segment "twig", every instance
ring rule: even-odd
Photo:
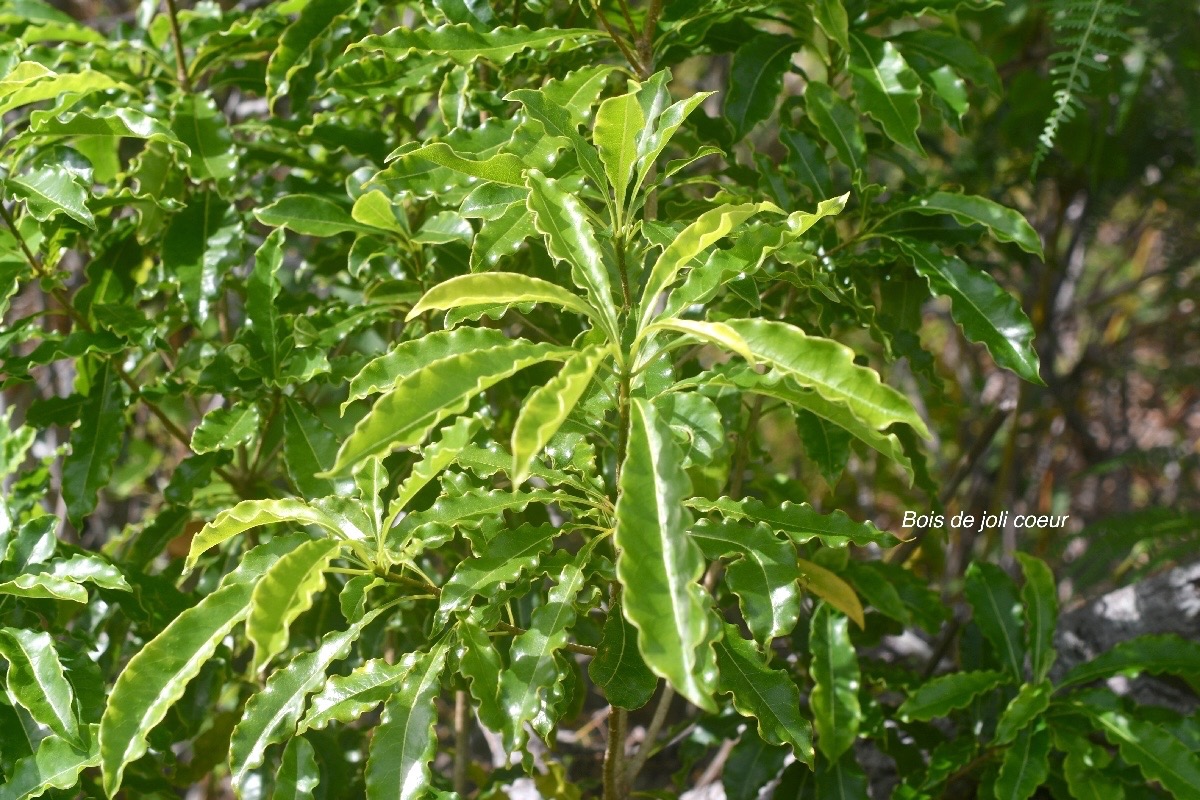
[[[629,766],[626,785],[632,787],[636,778],[651,755],[656,741],[665,722],[670,705],[674,695],[674,691],[670,684],[665,684],[662,694],[657,705],[643,741]]]
[[[470,705],[467,698],[467,692],[459,689],[455,694],[454,733],[455,749],[453,767],[453,790],[460,796],[466,796],[470,724]]]
[[[620,50],[628,62],[639,75],[645,75],[643,68],[636,57],[616,31],[611,25],[600,6],[599,0],[592,0],[592,5],[600,22],[612,40]]]
[[[625,781],[626,775],[624,767],[624,748],[627,732],[627,710],[614,706],[609,718],[608,741],[604,764],[604,800],[624,800],[627,794]]]
[[[183,90],[189,94],[192,90],[192,85],[188,73],[178,18],[178,12],[175,0],[164,0],[171,31],[171,36],[177,63],[177,78]]]
[[[640,59],[646,71],[643,77],[648,77],[654,66],[653,48],[657,22],[662,10],[662,0],[651,0],[645,21],[644,28],[638,43]]]

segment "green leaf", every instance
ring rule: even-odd
[[[81,529],[82,521],[95,507],[98,491],[109,483],[114,463],[120,452],[125,426],[125,401],[124,388],[114,368],[105,360],[90,378],[90,386],[79,416],[79,422],[71,436],[71,451],[64,459],[62,469],[62,491],[67,509],[68,517],[76,529]]]
[[[730,694],[735,708],[741,715],[757,719],[757,731],[764,741],[773,745],[788,745],[799,760],[811,765],[813,760],[812,726],[800,715],[800,694],[798,688],[786,671],[770,669],[752,641],[743,639],[735,626],[725,623],[724,635],[715,645],[718,666],[720,671],[717,692]]]
[[[638,158],[637,143],[646,123],[636,92],[609,98],[601,103],[594,122],[593,140],[597,148],[616,203],[618,220],[622,218],[629,184]]]
[[[476,596],[493,596],[504,586],[513,582],[536,565],[541,555],[548,550],[553,539],[561,531],[550,525],[523,525],[516,528],[504,529],[488,542],[486,550],[477,557],[466,560],[459,565],[441,590],[435,624],[439,628],[447,623],[452,615],[468,608]]]
[[[564,78],[551,79],[544,84],[541,91],[554,105],[566,109],[577,126],[583,124],[592,116],[592,107],[603,90],[609,76],[617,67],[607,64],[598,64],[593,66],[583,67],[567,74]]]
[[[300,494],[311,497],[330,496],[338,493],[338,486],[336,482],[316,476],[333,464],[338,446],[334,435],[308,406],[289,397],[284,399],[283,408],[284,434],[284,457],[288,473]]]
[[[780,211],[772,202],[759,204],[724,205],[708,210],[684,229],[660,255],[651,269],[641,297],[639,316],[639,331],[648,327],[656,313],[659,295],[673,283],[681,269],[689,265],[692,260],[749,218],[763,211]]]
[[[172,217],[162,240],[162,263],[164,270],[178,282],[181,295],[194,319],[202,323],[207,320],[212,306],[222,291],[221,280],[228,267],[241,260],[244,231],[241,218],[231,203],[222,199],[215,191],[203,191],[191,194],[187,206]]]
[[[246,704],[241,720],[234,729],[230,743],[229,760],[230,778],[235,791],[240,796],[252,771],[263,763],[267,748],[293,734],[303,712],[308,696],[320,686],[330,666],[347,655],[352,644],[383,609],[376,609],[344,630],[331,632],[325,635],[315,650],[300,654],[285,666],[272,673],[263,689],[252,696]]]
[[[919,28],[891,37],[891,41],[899,45],[904,52],[916,53],[936,63],[950,66],[978,86],[984,86],[998,96],[1002,91],[1001,80],[992,61],[982,54],[970,39],[940,28]]]
[[[814,682],[810,698],[817,736],[817,745],[823,755],[831,761],[837,761],[853,744],[857,737],[861,716],[858,694],[859,682],[859,668],[854,648],[849,636],[848,619],[833,610],[829,604],[821,603],[813,615],[809,640],[811,655],[810,673]]]
[[[789,36],[765,34],[760,33],[744,42],[734,53],[730,67],[728,92],[725,96],[723,115],[732,126],[734,141],[742,140],[759,122],[767,119],[775,108],[782,86],[783,76],[790,70],[793,53],[800,48],[802,42]]]
[[[254,266],[246,282],[246,315],[255,347],[261,353],[264,364],[261,368],[266,377],[274,378],[279,374],[284,360],[286,344],[280,330],[279,315],[275,305],[275,299],[280,290],[278,273],[283,261],[282,249],[286,236],[281,228],[268,235],[256,252]]]
[[[88,596],[86,590],[75,582],[47,574],[23,574],[12,580],[0,584],[0,594],[33,599],[55,599],[84,604],[88,603]]]
[[[85,136],[119,138],[133,138],[165,143],[169,148],[187,154],[187,148],[165,124],[150,116],[131,107],[115,107],[106,105],[94,110],[64,113],[56,117],[50,112],[33,113],[30,131],[39,136]]]
[[[523,369],[546,360],[564,360],[573,350],[519,340],[511,340],[508,345],[458,354],[432,362],[401,379],[377,401],[373,408],[358,424],[340,449],[330,474],[341,474],[364,458],[375,456],[381,457],[400,447],[418,446],[436,425],[451,415],[460,413],[484,390]]]
[[[974,612],[974,620],[992,647],[996,655],[1011,676],[1018,681],[1023,681],[1024,671],[1023,666],[1025,654],[1022,642],[1022,609],[1015,585],[1009,576],[995,565],[981,562],[973,562],[967,570],[964,588],[964,593]]]
[[[216,409],[207,413],[192,434],[191,449],[198,454],[232,449],[249,442],[259,433],[261,421],[257,405],[249,401],[243,401],[229,407]]]
[[[539,234],[534,224],[534,217],[523,200],[510,203],[499,216],[484,221],[474,239],[472,245],[470,265],[472,272],[484,271],[491,268],[503,258],[516,252],[524,241]]]
[[[925,197],[919,197],[899,209],[927,215],[949,215],[964,225],[978,224],[987,228],[991,235],[1000,241],[1016,243],[1025,252],[1043,258],[1043,252],[1039,237],[1036,232],[1019,212],[981,196],[939,191]]]
[[[510,27],[498,27],[486,32],[478,30],[468,23],[442,25],[434,30],[422,29],[397,28],[383,35],[374,35],[351,47],[351,51],[358,49],[381,51],[394,58],[404,58],[414,52],[445,56],[457,64],[470,65],[478,58],[497,66],[505,64],[516,55],[527,49],[547,50],[549,45],[556,43],[570,43],[597,36],[596,30],[547,27],[532,31],[524,26]]]
[[[367,800],[414,800],[425,795],[431,779],[429,765],[435,753],[437,743],[436,730],[438,716],[435,700],[440,687],[440,677],[445,661],[448,646],[444,643],[436,646],[415,664],[398,691],[394,693],[385,706],[381,720],[372,737],[365,775]]]
[[[1124,788],[1117,780],[1106,773],[1105,768],[1111,763],[1113,758],[1104,747],[1093,743],[1083,736],[1069,734],[1055,728],[1052,732],[1056,747],[1066,753],[1062,771],[1072,797],[1082,800],[1125,800]]]
[[[1053,687],[1047,680],[1040,683],[1029,683],[1022,685],[1016,696],[1009,703],[998,722],[993,741],[997,744],[1006,744],[1015,740],[1018,734],[1025,730],[1048,709]]]
[[[81,96],[120,86],[116,80],[101,72],[88,69],[62,74],[54,72],[36,61],[21,61],[0,80],[0,114],[5,114],[15,108],[37,102],[55,99],[69,93],[77,93]]]
[[[850,433],[815,414],[798,408],[795,417],[796,425],[806,456],[815,463],[826,481],[831,487],[835,485],[849,460],[850,452]]]
[[[997,363],[1029,381],[1041,385],[1039,359],[1033,344],[1034,331],[1018,300],[1008,293],[987,273],[972,268],[956,256],[945,254],[936,244],[899,238],[895,239],[918,273],[925,278],[934,293],[949,297],[952,302],[952,315],[970,341],[984,344]]]
[[[715,710],[712,695],[716,679],[715,657],[710,643],[713,632],[708,610],[709,600],[699,582],[705,567],[700,547],[687,536],[691,516],[682,503],[690,493],[690,482],[682,467],[682,456],[667,423],[659,418],[651,405],[642,399],[632,399],[626,459],[621,467],[614,539],[619,552],[616,571],[624,589],[624,615],[639,631],[639,647],[648,666],[694,704],[707,710]]]
[[[779,134],[780,140],[786,147],[790,156],[787,163],[795,177],[806,187],[813,198],[824,198],[833,192],[832,179],[828,162],[824,153],[824,148],[803,132],[789,128],[782,128]]]
[[[407,676],[419,654],[409,653],[399,663],[392,665],[381,659],[372,659],[357,667],[347,675],[335,675],[330,677],[320,691],[313,695],[307,712],[297,728],[299,732],[322,729],[335,722],[349,723],[386,701],[395,691],[395,686]]]
[[[850,105],[825,83],[813,81],[808,83],[804,97],[808,116],[816,126],[822,137],[832,145],[840,160],[856,174],[865,168],[866,146],[858,116]]]
[[[842,0],[815,0],[812,7],[814,19],[828,37],[835,42],[845,51],[850,51],[848,15]]]
[[[1059,683],[1059,689],[1119,674],[1131,676],[1142,672],[1188,676],[1200,673],[1200,642],[1189,640],[1173,634],[1161,635],[1145,635],[1119,643],[1109,650],[1072,668]]]
[[[802,589],[816,595],[851,619],[861,628],[865,628],[864,612],[860,601],[852,586],[835,573],[819,565],[804,559],[797,559],[796,563],[799,570]]]
[[[578,133],[577,126],[569,111],[553,103],[547,95],[539,91],[528,89],[522,89],[511,92],[505,96],[505,100],[522,103],[528,115],[542,124],[549,136],[565,137],[571,144],[581,168],[598,190],[608,184],[597,150]]]
[[[1027,800],[1046,779],[1049,769],[1048,759],[1050,744],[1049,732],[1043,727],[1034,729],[1030,728],[1023,731],[1005,752],[995,784],[995,793],[997,800]]]
[[[751,527],[726,520],[719,523],[703,520],[691,529],[691,535],[709,559],[735,557],[726,570],[726,584],[738,597],[742,613],[753,636],[758,642],[769,643],[771,639],[788,634],[799,619],[800,603],[797,583],[799,578],[795,547],[789,542],[780,540],[765,523],[759,523]]]
[[[883,383],[875,370],[855,364],[855,352],[845,345],[830,339],[808,336],[800,329],[787,323],[761,319],[749,320],[729,320],[725,323],[741,335],[757,359],[785,372],[797,382],[814,389],[827,400],[845,405],[859,418],[879,431],[896,422],[907,424],[924,438],[931,438],[928,428],[908,399],[898,391]]]
[[[298,735],[290,738],[284,749],[280,766],[275,775],[275,787],[270,800],[312,800],[314,792],[320,781],[320,772],[313,747],[305,737]]]
[[[610,355],[610,345],[595,345],[585,349],[568,359],[555,377],[535,389],[522,405],[512,433],[513,468],[511,474],[514,487],[519,487],[528,478],[531,465],[569,416],[591,383],[593,376],[602,361]]]
[[[74,693],[67,679],[52,637],[49,633],[11,628],[0,628],[0,655],[8,662],[7,681],[9,696],[26,709],[35,720],[65,739],[78,743],[80,733],[74,707]]]
[[[795,504],[789,501],[776,505],[768,505],[755,498],[739,500],[724,497],[714,501],[701,498],[693,498],[688,501],[689,506],[701,512],[716,512],[731,520],[742,520],[752,523],[764,523],[777,532],[785,534],[799,545],[817,538],[830,547],[843,547],[848,542],[864,547],[873,544],[889,548],[897,543],[894,534],[881,531],[871,522],[856,522],[839,509],[826,514],[818,512],[808,503]]]
[[[336,536],[343,536],[343,529],[326,512],[301,501],[287,498],[278,500],[252,500],[242,501],[232,508],[221,512],[194,537],[184,566],[185,571],[190,571],[204,552],[247,530],[264,525],[289,522],[320,526]],[[349,538],[366,538],[361,531],[345,531]]]
[[[588,303],[571,292],[546,280],[516,273],[491,272],[458,276],[443,282],[426,292],[405,318],[409,321],[427,310],[445,310],[465,306],[491,304],[548,303],[591,317],[598,316],[597,312]]]
[[[1094,720],[1109,742],[1118,747],[1121,757],[1127,762],[1136,766],[1147,780],[1157,782],[1178,800],[1194,797],[1195,787],[1200,786],[1200,757],[1177,738],[1157,725],[1131,717],[1122,712],[1110,711],[1093,715]]]
[[[509,345],[511,340],[501,331],[488,328],[461,328],[452,330],[435,331],[418,338],[401,343],[388,352],[368,362],[350,382],[348,399],[341,406],[342,413],[353,402],[378,392],[389,389],[406,376],[435,361],[462,353]]]
[[[848,800],[869,797],[867,778],[856,762],[853,753],[849,753],[834,761],[818,760],[815,778],[815,795],[818,800]]]
[[[744,731],[732,749],[721,773],[721,782],[726,800],[755,800],[766,785],[780,773],[787,756],[786,749],[765,742],[751,729]]]
[[[171,706],[181,698],[188,684],[212,656],[222,641],[249,612],[250,599],[255,583],[278,558],[297,544],[293,539],[278,538],[247,553],[237,568],[223,578],[217,590],[181,613],[159,634],[135,654],[118,677],[110,693],[100,725],[99,740],[104,789],[108,797],[112,797],[120,786],[126,766],[146,753],[148,733],[163,720]]]
[[[89,746],[82,748],[58,736],[49,736],[39,742],[35,753],[16,762],[6,782],[0,786],[0,800],[25,800],[38,797],[52,789],[69,790],[78,786],[80,773],[85,769],[97,766],[100,762],[100,753],[97,745],[96,726],[92,725],[88,738]]]
[[[517,187],[524,187],[523,173],[528,167],[519,157],[510,153],[497,153],[486,159],[478,160],[465,158],[444,142],[437,142],[423,145],[413,150],[406,151],[404,155],[419,158],[486,181]]]
[[[1026,647],[1029,653],[1034,681],[1043,681],[1047,677],[1056,657],[1054,635],[1058,619],[1058,607],[1057,586],[1052,572],[1045,562],[1032,555],[1017,553],[1017,558],[1021,565],[1026,580],[1021,592],[1025,612]]]
[[[651,335],[660,330],[675,331],[715,345],[738,355],[753,364],[755,360],[753,354],[744,340],[736,331],[723,323],[668,318],[659,320],[645,329],[644,335]]]
[[[422,488],[431,481],[456,458],[468,444],[480,425],[478,417],[462,417],[443,429],[440,439],[423,449],[420,460],[414,464],[407,478],[398,486],[396,495],[392,502],[390,510],[393,515],[406,507]]]
[[[584,574],[578,566],[569,563],[561,572],[554,587],[550,589],[546,603],[533,612],[528,630],[514,638],[510,652],[510,668],[501,674],[500,699],[508,717],[504,730],[507,748],[511,751],[518,751],[524,747],[526,739],[525,725],[530,722],[539,728],[539,716],[552,724],[549,707],[555,686],[562,678],[555,656],[567,642],[567,629],[575,623],[576,615],[573,604],[584,583]]]
[[[267,570],[256,586],[251,597],[251,606],[246,625],[246,635],[255,648],[253,668],[259,671],[274,657],[287,648],[290,624],[302,613],[311,607],[313,596],[324,588],[325,582],[323,571],[336,555],[339,548],[338,542],[331,539],[320,539],[306,542],[281,558]]]
[[[197,93],[180,94],[172,110],[171,127],[178,138],[191,152],[183,161],[190,176],[197,181],[210,179],[221,182],[233,177],[237,171],[237,158],[234,152],[233,138],[228,128],[224,116],[210,96]]]
[[[917,687],[897,710],[899,717],[920,721],[927,721],[948,715],[951,711],[966,707],[980,695],[993,689],[1010,680],[1004,673],[993,671],[969,671],[952,673],[935,678]]]
[[[30,214],[40,221],[44,221],[61,212],[92,229],[96,228],[94,216],[87,206],[88,191],[77,179],[76,175],[66,167],[54,164],[42,164],[25,173],[11,176],[5,182],[13,195],[25,200]]]
[[[301,5],[298,19],[285,29],[267,63],[266,80],[268,107],[273,113],[280,97],[289,94],[293,77],[312,62],[315,52],[325,43],[339,17],[355,7],[353,0],[311,0]]]
[[[500,678],[502,666],[499,654],[493,642],[484,629],[476,622],[470,619],[462,619],[456,627],[460,643],[457,655],[461,674],[470,681],[470,693],[475,700],[480,721],[493,732],[501,733],[507,723],[508,713],[502,706],[500,700]]]
[[[326,197],[309,194],[289,194],[279,198],[267,206],[255,209],[254,216],[260,222],[268,226],[288,229],[300,234],[321,237],[327,237],[346,232],[376,234],[380,229],[357,222],[344,207]]]
[[[648,667],[642,657],[638,645],[638,631],[625,617],[619,604],[614,604],[607,615],[602,638],[597,654],[590,662],[588,668],[590,678],[602,691],[605,697],[611,705],[630,710],[641,708],[651,699],[658,684],[658,678]]]
[[[887,136],[895,142],[925,155],[916,134],[920,123],[920,77],[904,60],[899,50],[890,42],[868,35],[855,33],[851,35],[850,59],[849,66],[854,88],[860,107],[880,124]]]

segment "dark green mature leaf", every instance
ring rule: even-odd
[[[995,785],[996,797],[1008,800],[1027,800],[1046,779],[1049,769],[1048,759],[1050,744],[1049,732],[1043,727],[1025,729],[1004,753]]]
[[[432,362],[400,379],[358,424],[340,449],[330,474],[341,474],[366,457],[382,457],[398,447],[412,447],[421,444],[435,426],[448,417],[466,410],[472,399],[491,386],[525,368],[549,360],[563,360],[575,351],[569,348],[513,340],[502,346],[462,353]]]
[[[115,460],[119,454],[125,427],[125,399],[124,388],[114,367],[106,361],[99,365],[90,377],[88,393],[79,415],[79,424],[72,433],[70,454],[64,459],[62,470],[62,490],[67,507],[68,517],[77,529],[81,527],[82,519],[95,508],[97,492],[109,482]]]
[[[774,109],[782,86],[783,75],[789,71],[793,54],[801,45],[800,41],[789,36],[761,34],[746,41],[735,51],[730,68],[729,87],[722,113],[732,126],[735,141],[742,139],[754,126],[768,117]]]
[[[414,663],[411,671],[385,706],[380,723],[372,738],[366,769],[367,800],[414,800],[425,795],[430,779],[429,763],[434,757],[437,740],[435,727],[439,718],[434,701],[437,694],[448,648],[443,642]]]
[[[87,736],[88,746],[82,748],[56,735],[48,736],[38,744],[35,753],[17,761],[7,781],[0,786],[0,800],[24,800],[37,797],[52,789],[68,790],[77,785],[80,773],[85,769],[97,766],[100,762],[100,754],[97,742],[97,726],[92,725]]]
[[[906,718],[921,721],[947,716],[951,711],[966,707],[980,695],[993,689],[1009,680],[1003,673],[992,671],[955,672],[935,678],[919,686],[905,701],[898,710],[899,715]]]
[[[284,749],[279,770],[275,773],[275,787],[270,800],[312,800],[314,792],[320,781],[320,772],[313,747],[304,736],[298,735],[291,738]]]
[[[406,507],[419,491],[431,481],[460,455],[480,426],[479,417],[461,417],[451,424],[442,429],[441,438],[423,449],[420,460],[414,464],[405,480],[398,486],[396,495],[391,504],[390,512],[393,516]]]
[[[493,642],[481,625],[469,618],[459,621],[456,630],[460,643],[456,653],[461,674],[470,682],[470,692],[477,705],[477,711],[480,721],[493,732],[500,733],[505,729],[508,717],[500,699],[500,677],[503,668],[499,654]]]
[[[229,761],[231,783],[240,795],[251,772],[263,763],[267,748],[293,734],[303,712],[308,696],[321,685],[330,666],[348,653],[351,646],[364,630],[383,610],[377,609],[368,613],[344,630],[332,631],[324,636],[316,649],[299,655],[284,667],[272,673],[263,689],[251,697],[246,704],[241,720],[235,728],[230,742]]]
[[[995,654],[1010,675],[1018,681],[1023,681],[1025,652],[1023,642],[1022,608],[1016,588],[1011,578],[996,565],[974,561],[968,568],[964,588],[965,596],[972,607],[974,620],[992,647]]]
[[[939,28],[919,28],[890,37],[891,41],[899,45],[903,52],[916,53],[934,62],[952,67],[976,85],[986,87],[994,93],[999,94],[1002,88],[999,76],[993,63],[977,49],[969,39]]]
[[[690,507],[703,512],[717,512],[726,519],[747,521],[753,523],[761,522],[801,544],[818,537],[824,544],[834,547],[844,546],[848,542],[861,546],[876,544],[883,546],[893,546],[897,543],[894,535],[880,530],[870,521],[860,523],[853,520],[839,509],[824,515],[805,503],[797,504],[786,501],[778,505],[768,505],[752,497],[737,501],[730,498],[722,498],[712,501],[701,498],[693,498],[687,502]]]
[[[191,449],[198,454],[233,449],[250,441],[259,433],[261,421],[257,405],[251,402],[243,401],[232,406],[213,410],[206,414],[192,434]]]
[[[253,342],[262,357],[261,371],[267,378],[274,378],[280,373],[285,354],[285,341],[280,329],[280,318],[274,301],[280,290],[278,272],[283,260],[284,231],[278,228],[269,235],[255,253],[255,262],[246,284],[246,314]]]
[[[470,265],[473,272],[483,271],[492,267],[502,259],[516,252],[524,241],[537,235],[538,231],[534,225],[533,216],[525,202],[518,200],[507,205],[502,213],[492,219],[485,219],[473,240]]]
[[[61,212],[90,228],[96,228],[95,218],[87,206],[88,192],[72,171],[60,165],[44,164],[24,173],[8,177],[4,182],[13,195],[25,200],[30,214],[40,221],[44,221]]]
[[[800,612],[798,582],[800,574],[796,561],[795,545],[778,538],[767,524],[743,525],[727,520],[717,523],[704,520],[692,528],[691,535],[709,559],[733,556],[737,558],[726,568],[726,580],[730,590],[737,594],[744,618],[755,639],[764,643],[790,632],[797,622]]]
[[[755,800],[761,791],[782,769],[786,756],[786,749],[767,743],[750,729],[745,731],[731,751],[721,773],[721,781],[727,800]]]
[[[659,680],[645,664],[638,646],[638,631],[625,617],[618,603],[610,609],[605,622],[603,637],[596,656],[589,663],[588,672],[593,682],[600,687],[609,703],[617,707],[632,710],[640,708],[648,702],[653,695]]]
[[[998,744],[1006,744],[1014,740],[1018,734],[1027,728],[1048,708],[1053,688],[1047,680],[1040,683],[1024,684],[1006,708],[997,725],[993,741]]]
[[[717,687],[717,692],[730,694],[735,708],[743,715],[756,718],[758,734],[770,745],[789,745],[797,758],[811,765],[813,760],[812,725],[800,715],[800,691],[786,671],[770,669],[753,642],[743,639],[735,626],[725,624],[723,637],[715,645],[718,666],[720,671]]]
[[[403,58],[414,52],[446,56],[457,64],[470,65],[478,58],[495,65],[502,65],[524,50],[532,48],[545,48],[552,43],[570,43],[596,36],[597,32],[591,29],[547,28],[533,30],[523,27],[498,27],[486,32],[480,31],[467,23],[444,25],[432,30],[422,29],[397,28],[385,34],[369,36],[351,49],[377,50],[397,58]]]
[[[52,637],[49,633],[7,627],[0,629],[0,655],[8,664],[6,680],[10,696],[26,709],[35,720],[66,740],[78,743],[80,732],[74,707],[74,693],[67,679]]]
[[[925,197],[920,197],[905,205],[901,209],[928,215],[946,214],[951,216],[964,225],[978,224],[986,227],[993,237],[1001,241],[1015,243],[1024,251],[1040,258],[1044,255],[1038,234],[1020,213],[984,197],[939,191]]]
[[[858,697],[859,681],[859,668],[855,651],[849,636],[849,620],[826,603],[821,603],[813,615],[809,639],[811,655],[810,673],[813,679],[813,686],[809,700],[817,733],[817,746],[826,758],[835,762],[852,746],[858,735],[861,713]]]
[[[829,485],[835,485],[849,460],[851,436],[848,432],[817,415],[803,410],[796,410],[796,426],[805,450],[805,454],[814,462]]]
[[[255,583],[278,558],[296,546],[297,541],[289,538],[277,538],[245,554],[237,568],[223,579],[217,590],[183,612],[131,658],[113,686],[100,724],[99,741],[104,788],[110,798],[120,786],[127,765],[146,752],[149,731],[160,723],[225,637],[249,613],[250,599]]]
[[[923,149],[916,135],[920,122],[919,100],[921,96],[920,77],[904,60],[899,50],[890,42],[865,34],[853,33],[850,38],[850,70],[856,95],[862,110],[878,122],[890,139],[923,154]]]
[[[212,190],[192,194],[186,207],[172,217],[162,240],[162,261],[164,269],[178,281],[181,295],[195,319],[202,323],[208,319],[212,305],[219,295],[222,273],[240,257],[244,232],[241,219],[232,205]]]
[[[451,615],[466,609],[476,596],[491,596],[503,586],[516,580],[525,572],[532,569],[560,531],[552,526],[524,525],[516,528],[503,530],[488,542],[487,549],[477,557],[465,561],[459,565],[441,590],[435,624],[441,626],[447,623]]]
[[[952,315],[970,341],[984,344],[999,365],[1034,383],[1042,384],[1038,355],[1033,345],[1033,327],[1018,301],[1006,291],[987,273],[973,269],[956,256],[944,254],[936,244],[898,238],[897,242],[918,273],[928,281],[931,290],[952,300]]]
[[[322,572],[337,553],[339,546],[337,541],[330,539],[321,539],[306,542],[282,557],[266,571],[257,584],[251,596],[251,607],[246,624],[246,635],[255,648],[253,667],[259,670],[288,646],[290,624],[312,605],[313,596],[324,588],[325,581]]]
[[[813,81],[807,84],[804,96],[808,115],[824,139],[832,145],[840,160],[856,174],[865,168],[866,156],[866,145],[857,115],[847,102],[825,83]]]
[[[829,196],[833,190],[829,165],[824,153],[824,148],[801,131],[789,128],[781,128],[780,139],[791,155],[787,163],[795,176],[809,191],[812,198],[817,199]]]
[[[1030,659],[1034,681],[1043,681],[1047,676],[1055,660],[1054,634],[1058,619],[1058,604],[1057,587],[1053,574],[1044,561],[1028,554],[1018,553],[1017,558],[1023,570],[1025,582],[1021,592],[1026,618],[1026,644]]]
[[[1186,800],[1194,795],[1196,786],[1200,786],[1200,758],[1178,739],[1158,726],[1117,711],[1108,711],[1093,715],[1094,720],[1107,739],[1118,748],[1122,758],[1139,769],[1147,780],[1159,782],[1177,800]]]
[[[648,666],[690,701],[704,709],[715,710],[712,695],[717,677],[708,598],[698,582],[704,571],[704,560],[698,546],[686,535],[691,518],[683,504],[691,485],[682,468],[682,458],[671,431],[649,403],[634,398],[630,412],[630,430],[627,453],[620,475],[614,541],[619,550],[616,571],[624,587],[624,614],[639,631],[639,648]]]
[[[1124,787],[1104,769],[1114,760],[1105,747],[1092,742],[1084,736],[1070,734],[1055,728],[1051,730],[1055,747],[1065,753],[1062,772],[1072,797],[1082,800],[1125,800]]]
[[[274,111],[279,99],[291,91],[291,81],[295,75],[309,65],[316,51],[328,37],[339,16],[347,12],[355,6],[354,0],[312,0],[300,7],[300,15],[283,33],[267,64],[266,76],[267,96],[270,109]]]
[[[328,496],[339,493],[337,482],[316,476],[332,465],[338,448],[335,436],[307,405],[288,397],[283,404],[284,436],[284,457],[289,475],[300,494],[311,497]]]
[[[233,145],[233,139],[223,115],[211,97],[197,93],[180,95],[172,110],[171,128],[179,139],[191,151],[183,163],[192,178],[197,181],[209,179],[222,182],[234,177],[237,170],[237,159]]]
[[[550,136],[565,137],[571,144],[581,168],[597,189],[606,186],[607,180],[597,150],[578,133],[577,126],[569,111],[553,103],[548,96],[541,92],[529,89],[521,89],[511,92],[505,96],[506,100],[522,103],[528,115],[542,124]]]
[[[1186,676],[1200,674],[1200,642],[1185,639],[1176,634],[1142,636],[1120,643],[1096,657],[1075,666],[1059,681],[1059,687],[1064,688],[1119,674],[1132,675],[1144,672],[1155,674],[1171,674]]]
[[[853,753],[846,753],[834,762],[818,759],[815,777],[815,795],[817,800],[851,800],[851,798],[869,797],[867,777],[855,760]]]

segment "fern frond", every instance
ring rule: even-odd
[[[1137,15],[1135,11],[1112,0],[1053,0],[1049,3],[1050,23],[1058,50],[1049,57],[1051,64],[1049,74],[1053,84],[1053,108],[1045,122],[1031,166],[1031,175],[1035,175],[1041,162],[1052,150],[1061,125],[1072,119],[1083,106],[1082,96],[1090,89],[1089,73],[1103,73],[1119,47],[1130,44],[1132,40],[1122,25]]]

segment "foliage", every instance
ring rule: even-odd
[[[714,760],[729,796],[866,796],[868,750],[897,764],[896,797],[981,796],[1187,796],[1200,781],[1196,719],[1135,703],[1102,681],[1149,671],[1195,681],[1200,659],[1196,641],[1141,636],[1067,671],[1055,670],[1060,588],[1045,560],[1018,553],[1020,582],[983,556],[937,587],[938,537],[873,522],[848,488],[870,486],[890,509],[947,503],[957,484],[935,478],[939,450],[954,448],[956,413],[937,342],[962,339],[1031,392],[1058,388],[1056,366],[1035,348],[1035,307],[1006,289],[998,263],[1041,263],[1044,239],[1007,196],[947,161],[971,114],[995,105],[1003,84],[975,34],[996,10],[985,2],[648,3],[302,2],[236,7],[148,5],[103,33],[35,0],[0,2],[0,108],[6,115],[0,267],[4,386],[21,404],[0,429],[0,649],[7,692],[0,699],[0,799],[58,795],[170,797],[203,782],[242,797],[501,797],[523,775],[548,796],[679,794]],[[886,643],[903,632],[943,646],[922,661],[893,659]],[[592,713],[610,732],[603,755],[586,747]],[[970,610],[966,624],[946,612],[940,587]],[[950,325],[926,321],[925,307],[947,307]],[[479,758],[480,726],[498,760]],[[640,742],[624,734],[645,715]]]

